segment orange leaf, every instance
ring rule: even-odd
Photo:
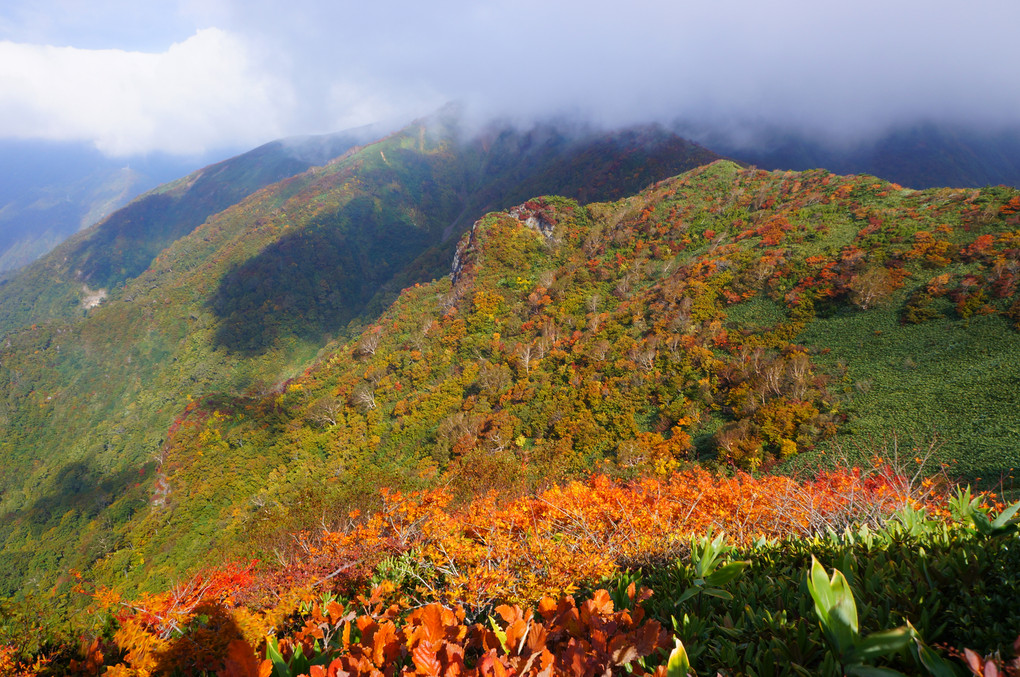
[[[336,602],[331,600],[326,607],[326,613],[330,620],[335,624],[340,622],[344,614],[344,607]]]
[[[548,621],[553,619],[557,614],[557,601],[551,597],[547,596],[541,599],[538,609],[540,614]]]
[[[616,635],[610,641],[608,647],[608,653],[614,665],[621,666],[628,664],[639,658],[638,651],[629,637],[625,635]]]
[[[519,618],[506,627],[506,642],[508,653],[520,653],[522,641],[528,633],[529,629],[529,624],[524,620]]]
[[[423,631],[422,641],[437,641],[442,639],[445,635],[445,629],[448,624],[445,618],[447,610],[439,604],[430,604],[422,609],[420,616],[422,622],[421,626]],[[456,619],[450,618],[449,621],[454,621]],[[450,622],[451,626],[454,622]]]
[[[436,653],[428,644],[424,643],[418,645],[412,652],[412,660],[416,668],[416,674],[427,675],[434,677],[439,677],[442,666],[436,655]]]
[[[388,664],[396,657],[399,652],[400,646],[397,636],[395,625],[391,622],[387,621],[378,627],[372,638],[372,659],[374,664],[378,667],[382,667]]]
[[[496,654],[494,649],[488,652],[481,657],[477,665],[478,676],[506,677],[508,673],[500,658]]]
[[[607,591],[603,589],[600,589],[595,592],[591,599],[593,611],[600,614],[612,614],[614,609],[614,604],[611,597]]]

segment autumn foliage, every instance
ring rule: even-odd
[[[39,658],[33,661],[24,661],[19,658],[17,647],[10,645],[0,645],[0,674],[9,677],[31,677],[39,674],[49,661],[44,658]]]
[[[501,504],[488,497],[479,498],[459,509],[450,509],[450,492],[440,489],[407,495],[385,492],[385,507],[365,522],[348,530],[326,532],[307,545],[310,559],[323,561],[322,570],[332,569],[352,553],[376,548],[376,558],[398,552],[413,552],[418,563],[416,593],[480,607],[497,600],[531,604],[546,595],[572,594],[579,582],[597,580],[614,572],[620,565],[653,562],[680,554],[691,537],[712,530],[725,531],[735,543],[746,543],[756,539],[815,533],[890,513],[913,497],[905,480],[884,468],[866,477],[857,470],[830,471],[807,483],[783,476],[754,477],[744,473],[722,478],[697,467],[665,479],[647,478],[624,483],[599,475],[586,482],[574,482]]]
[[[803,483],[784,476],[715,475],[696,467],[665,479],[649,478],[626,482],[598,476],[501,503],[489,495],[456,507],[448,490],[440,489],[406,494],[384,490],[382,509],[364,518],[355,514],[345,528],[302,537],[299,549],[305,556],[288,567],[253,576],[251,566],[228,568],[198,577],[172,591],[127,602],[104,588],[93,593],[99,608],[110,609],[119,618],[115,641],[125,661],[109,675],[149,675],[173,668],[188,673],[195,666],[229,675],[261,675],[264,665],[253,658],[278,652],[287,662],[335,647],[336,657],[327,665],[309,667],[309,675],[372,674],[398,664],[417,674],[598,674],[648,654],[666,641],[657,623],[642,623],[641,611],[616,611],[604,591],[578,606],[569,595],[626,567],[654,565],[686,556],[691,538],[713,530],[725,532],[736,545],[759,539],[810,534],[862,523],[876,523],[900,506],[924,504],[932,496],[931,483],[915,485],[880,462],[877,471],[835,470]],[[371,571],[395,571],[398,560],[403,570],[368,596],[355,595],[360,614],[344,608],[332,593],[363,588]],[[464,619],[494,606],[505,627],[469,626]],[[295,608],[309,609],[298,627],[291,624]],[[269,633],[281,638],[270,648],[262,639]]]
[[[163,593],[122,595],[104,587],[93,592],[97,614],[111,620],[105,643],[82,643],[81,671],[119,663],[109,674],[214,673],[260,676],[275,650],[290,664],[328,645],[345,673],[404,668],[424,674],[545,670],[553,665],[535,645],[523,664],[521,643],[485,640],[467,619],[499,607],[507,639],[518,620],[553,633],[540,605],[577,596],[622,570],[645,570],[689,556],[690,540],[716,530],[737,545],[878,523],[899,506],[923,504],[932,489],[877,463],[872,471],[834,470],[807,480],[762,474],[781,465],[814,464],[851,416],[862,416],[869,382],[836,354],[821,320],[899,319],[910,325],[939,320],[963,333],[969,320],[1002,316],[1020,327],[1020,237],[1013,193],[997,190],[906,192],[868,177],[835,177],[824,172],[768,173],[719,162],[617,203],[583,205],[563,198],[542,198],[480,220],[461,242],[452,276],[408,289],[358,337],[339,338],[303,369],[285,383],[243,379],[222,389],[174,366],[174,382],[200,382],[187,402],[167,405],[177,415],[145,466],[125,472],[117,517],[127,524],[115,539],[100,518],[90,520],[88,574],[100,581],[163,587]],[[19,427],[45,430],[58,388],[19,387]],[[163,583],[200,564],[254,552],[273,562],[208,571],[168,590]],[[116,495],[112,487],[66,507],[97,506]],[[41,509],[25,514],[48,525],[60,516]],[[84,468],[67,486],[87,488],[91,477]],[[380,581],[388,592],[351,604]],[[307,665],[311,674],[327,674],[332,664]],[[6,653],[10,671],[31,669]],[[618,613],[595,601],[599,618]],[[610,670],[603,663],[570,671]],[[70,517],[59,527],[75,533]],[[715,472],[691,465],[706,460]]]

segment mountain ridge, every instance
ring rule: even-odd
[[[338,155],[362,140],[366,129],[320,137],[271,142],[241,155],[200,169],[184,177],[152,189],[94,226],[71,237],[51,253],[0,284],[0,333],[31,322],[73,318],[84,287],[109,290],[140,273],[162,249],[200,224],[208,217],[229,206],[253,191],[309,168],[311,162],[327,155]]]
[[[171,426],[153,467],[158,493],[148,494],[149,510],[137,510],[119,545],[101,556],[94,565],[102,577],[124,569],[139,554],[150,564],[134,569],[156,584],[182,561],[273,552],[289,543],[289,535],[343,514],[382,486],[413,488],[441,482],[466,498],[483,486],[519,491],[557,477],[574,477],[597,469],[617,474],[661,472],[698,459],[751,468],[822,460],[810,450],[868,433],[891,434],[888,422],[872,410],[890,401],[883,382],[865,388],[860,374],[884,373],[893,387],[911,390],[919,418],[911,431],[902,419],[900,435],[922,434],[931,416],[941,417],[946,448],[932,452],[939,461],[959,460],[971,476],[1016,464],[1016,435],[995,424],[976,438],[965,420],[1011,409],[1003,384],[1020,376],[1006,367],[1020,349],[1015,326],[1020,305],[1000,265],[1016,255],[1015,191],[909,191],[867,176],[837,177],[824,172],[762,172],[719,161],[615,203],[580,204],[554,196],[483,217],[462,242],[455,275],[409,288],[356,340],[327,347],[310,367],[284,381],[235,394],[214,391],[190,403]],[[942,333],[984,349],[934,351],[925,342]],[[975,398],[950,418],[936,406],[951,391]],[[913,364],[887,365],[890,347],[903,344]],[[964,368],[969,385],[952,376]],[[861,256],[866,243],[877,258]]]
[[[909,124],[900,124],[858,141],[831,140],[779,129],[750,129],[743,132],[749,139],[737,142],[731,131],[677,127],[679,133],[691,136],[724,155],[770,170],[804,170],[821,167],[838,174],[868,173],[918,190],[946,186],[975,188],[994,185],[1007,185],[1020,189],[1020,131],[1014,128],[995,131],[989,131],[966,126],[919,121]]]
[[[486,154],[469,139],[460,147],[451,136],[423,137],[421,125],[354,152],[337,161],[261,189],[177,239],[155,257],[147,270],[126,282],[81,318],[45,320],[8,331],[0,348],[0,378],[6,384],[0,414],[6,433],[0,445],[8,473],[0,488],[4,548],[0,560],[12,593],[30,571],[53,571],[54,561],[90,561],[127,536],[122,528],[131,514],[146,510],[155,481],[154,466],[174,418],[194,400],[261,392],[300,372],[332,336],[345,331],[344,284],[363,285],[366,304],[396,271],[415,281],[450,263],[441,252],[413,265],[383,270],[384,259],[352,259],[351,268],[302,269],[288,257],[296,248],[273,243],[299,243],[298,251],[327,252],[345,241],[355,245],[344,250],[357,253],[362,245],[380,246],[395,224],[407,229],[424,218],[422,231],[439,237],[457,215],[514,188],[514,164],[504,155],[510,173],[494,175],[482,161]],[[555,134],[559,141],[541,146],[533,154],[535,168],[545,167],[558,186],[581,185],[580,164],[589,171],[597,167],[587,156],[565,154],[586,145]],[[216,338],[230,323],[230,309],[262,308],[264,324],[238,321],[240,335]],[[715,158],[704,150],[678,143],[663,153],[672,168],[692,160],[675,150],[682,147],[694,158]],[[639,186],[667,174],[660,166],[660,175],[636,173],[622,183]],[[527,140],[511,130],[501,139],[500,153]],[[319,290],[338,294],[335,306],[317,304]],[[256,275],[233,274],[253,259],[260,262]],[[338,315],[314,318],[302,314],[314,307],[318,313],[334,307]],[[647,150],[621,147],[621,157]],[[488,187],[503,175],[508,188]],[[47,533],[40,550],[29,543]],[[602,157],[607,173],[617,158]],[[371,286],[358,279],[363,272],[370,276]],[[381,304],[392,293],[382,288]]]

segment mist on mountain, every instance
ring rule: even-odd
[[[719,125],[675,123],[674,128],[682,135],[696,140],[719,153],[768,170],[802,170],[823,168],[838,174],[865,173],[915,189],[939,187],[981,187],[991,185],[1020,186],[1020,126],[987,129],[971,124],[942,124],[929,120],[919,119],[911,122],[892,126],[870,135],[848,139],[824,138],[772,124]]]
[[[88,143],[1,139],[0,144],[0,280],[42,255],[71,235],[101,220],[141,193],[186,174],[214,160],[208,156],[184,157],[162,153],[126,158],[110,158]]]

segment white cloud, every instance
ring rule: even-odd
[[[214,28],[200,30],[183,42],[173,44],[163,53],[132,52],[113,49],[95,50],[0,42],[0,134],[6,137],[93,141],[100,150],[113,156],[160,150],[183,154],[200,153],[210,148],[261,142],[281,134],[281,119],[292,105],[293,97],[287,86],[255,68],[244,42],[227,32]]]
[[[954,0],[866,0],[837,4],[805,0],[718,0],[634,0],[625,7],[617,0],[457,0],[362,2],[347,0],[161,0],[143,3],[126,0],[6,0],[0,12],[0,54],[0,135],[93,140],[108,153],[155,149],[180,152],[254,144],[279,136],[334,131],[384,118],[395,120],[426,114],[448,100],[464,101],[476,112],[523,120],[551,115],[576,116],[603,125],[682,120],[714,126],[778,126],[845,141],[913,120],[960,122],[988,128],[1020,125],[1020,92],[1016,74],[1020,45],[1013,35],[1020,20],[1020,1],[986,0],[971,6]],[[187,35],[197,26],[213,26],[160,53],[42,47],[35,43],[122,47],[168,43],[167,35]]]

